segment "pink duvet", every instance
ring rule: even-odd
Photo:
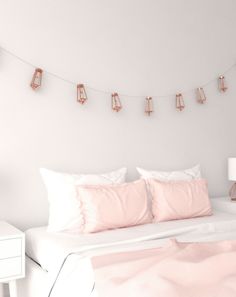
[[[99,297],[182,297],[236,297],[236,241],[226,241],[210,243],[179,243],[172,239],[167,246],[161,248],[130,252],[94,257],[92,261],[95,273],[96,289]]]

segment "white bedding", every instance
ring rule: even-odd
[[[94,282],[94,274],[91,262],[90,257],[97,255],[123,251],[130,251],[162,246],[170,238],[176,237],[179,241],[191,242],[229,240],[236,239],[236,215],[215,211],[213,216],[184,220],[172,221],[120,229],[90,234],[78,235],[62,233],[51,233],[47,232],[46,227],[35,228],[29,229],[26,233],[26,252],[28,256],[41,265],[45,272],[44,286],[39,290],[38,285],[40,280],[38,276],[39,272],[36,273],[37,269],[28,269],[26,278],[19,283],[18,288],[19,296],[30,297],[48,297],[53,284],[55,282],[54,288],[50,297],[63,297],[68,295],[71,297],[83,296],[96,296],[96,290],[90,295]],[[69,253],[70,255],[63,266],[63,261]],[[58,279],[56,278],[61,267],[63,267],[59,275]]]
[[[80,235],[61,233],[51,233],[46,231],[46,227],[35,228],[29,229],[26,233],[26,252],[28,256],[40,264],[42,268],[50,272],[55,272],[61,264],[64,258],[70,253],[80,253],[96,251],[96,253],[103,252],[122,250],[141,248],[148,248],[161,245],[169,238],[175,237],[183,241],[202,241],[228,239],[236,239],[236,216],[231,214],[215,211],[213,216],[173,221],[151,224],[96,233]]]

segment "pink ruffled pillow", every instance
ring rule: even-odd
[[[206,180],[202,179],[193,180],[187,181],[176,181],[162,182],[151,178],[148,182],[152,198],[152,211],[154,219],[154,222],[168,221],[171,220],[191,218],[212,215],[212,210],[210,200],[208,194],[208,189]]]
[[[104,230],[133,226],[152,222],[152,218],[151,211],[148,206],[148,201],[145,181],[139,180],[134,182],[117,185],[82,186],[77,186],[77,199],[79,200],[83,219],[83,223],[81,227],[81,233],[85,233],[96,232]]]

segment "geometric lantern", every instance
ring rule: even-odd
[[[203,104],[206,102],[206,98],[204,90],[201,86],[200,88],[197,88],[197,101],[198,103]]]
[[[222,92],[226,92],[227,88],[225,80],[225,78],[222,74],[220,77],[219,75],[218,83],[219,91]]]
[[[84,104],[85,103],[87,99],[87,95],[83,84],[78,84],[77,87],[77,102],[82,103],[80,104]]]
[[[181,93],[177,93],[179,94],[176,94],[176,109],[179,109],[177,110],[182,111],[185,107],[184,101],[183,97]]]
[[[145,113],[150,116],[150,114],[154,111],[153,106],[153,104],[152,97],[146,97],[146,102]]]
[[[41,86],[42,80],[42,74],[43,70],[39,68],[36,68],[30,85],[31,86],[33,90],[35,90]]]
[[[122,108],[122,107],[118,93],[112,93],[111,97],[112,109],[117,112],[119,112]]]

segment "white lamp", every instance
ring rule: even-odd
[[[231,188],[229,193],[232,201],[236,201],[236,158],[228,158],[228,178],[230,181],[234,181],[234,182]]]

